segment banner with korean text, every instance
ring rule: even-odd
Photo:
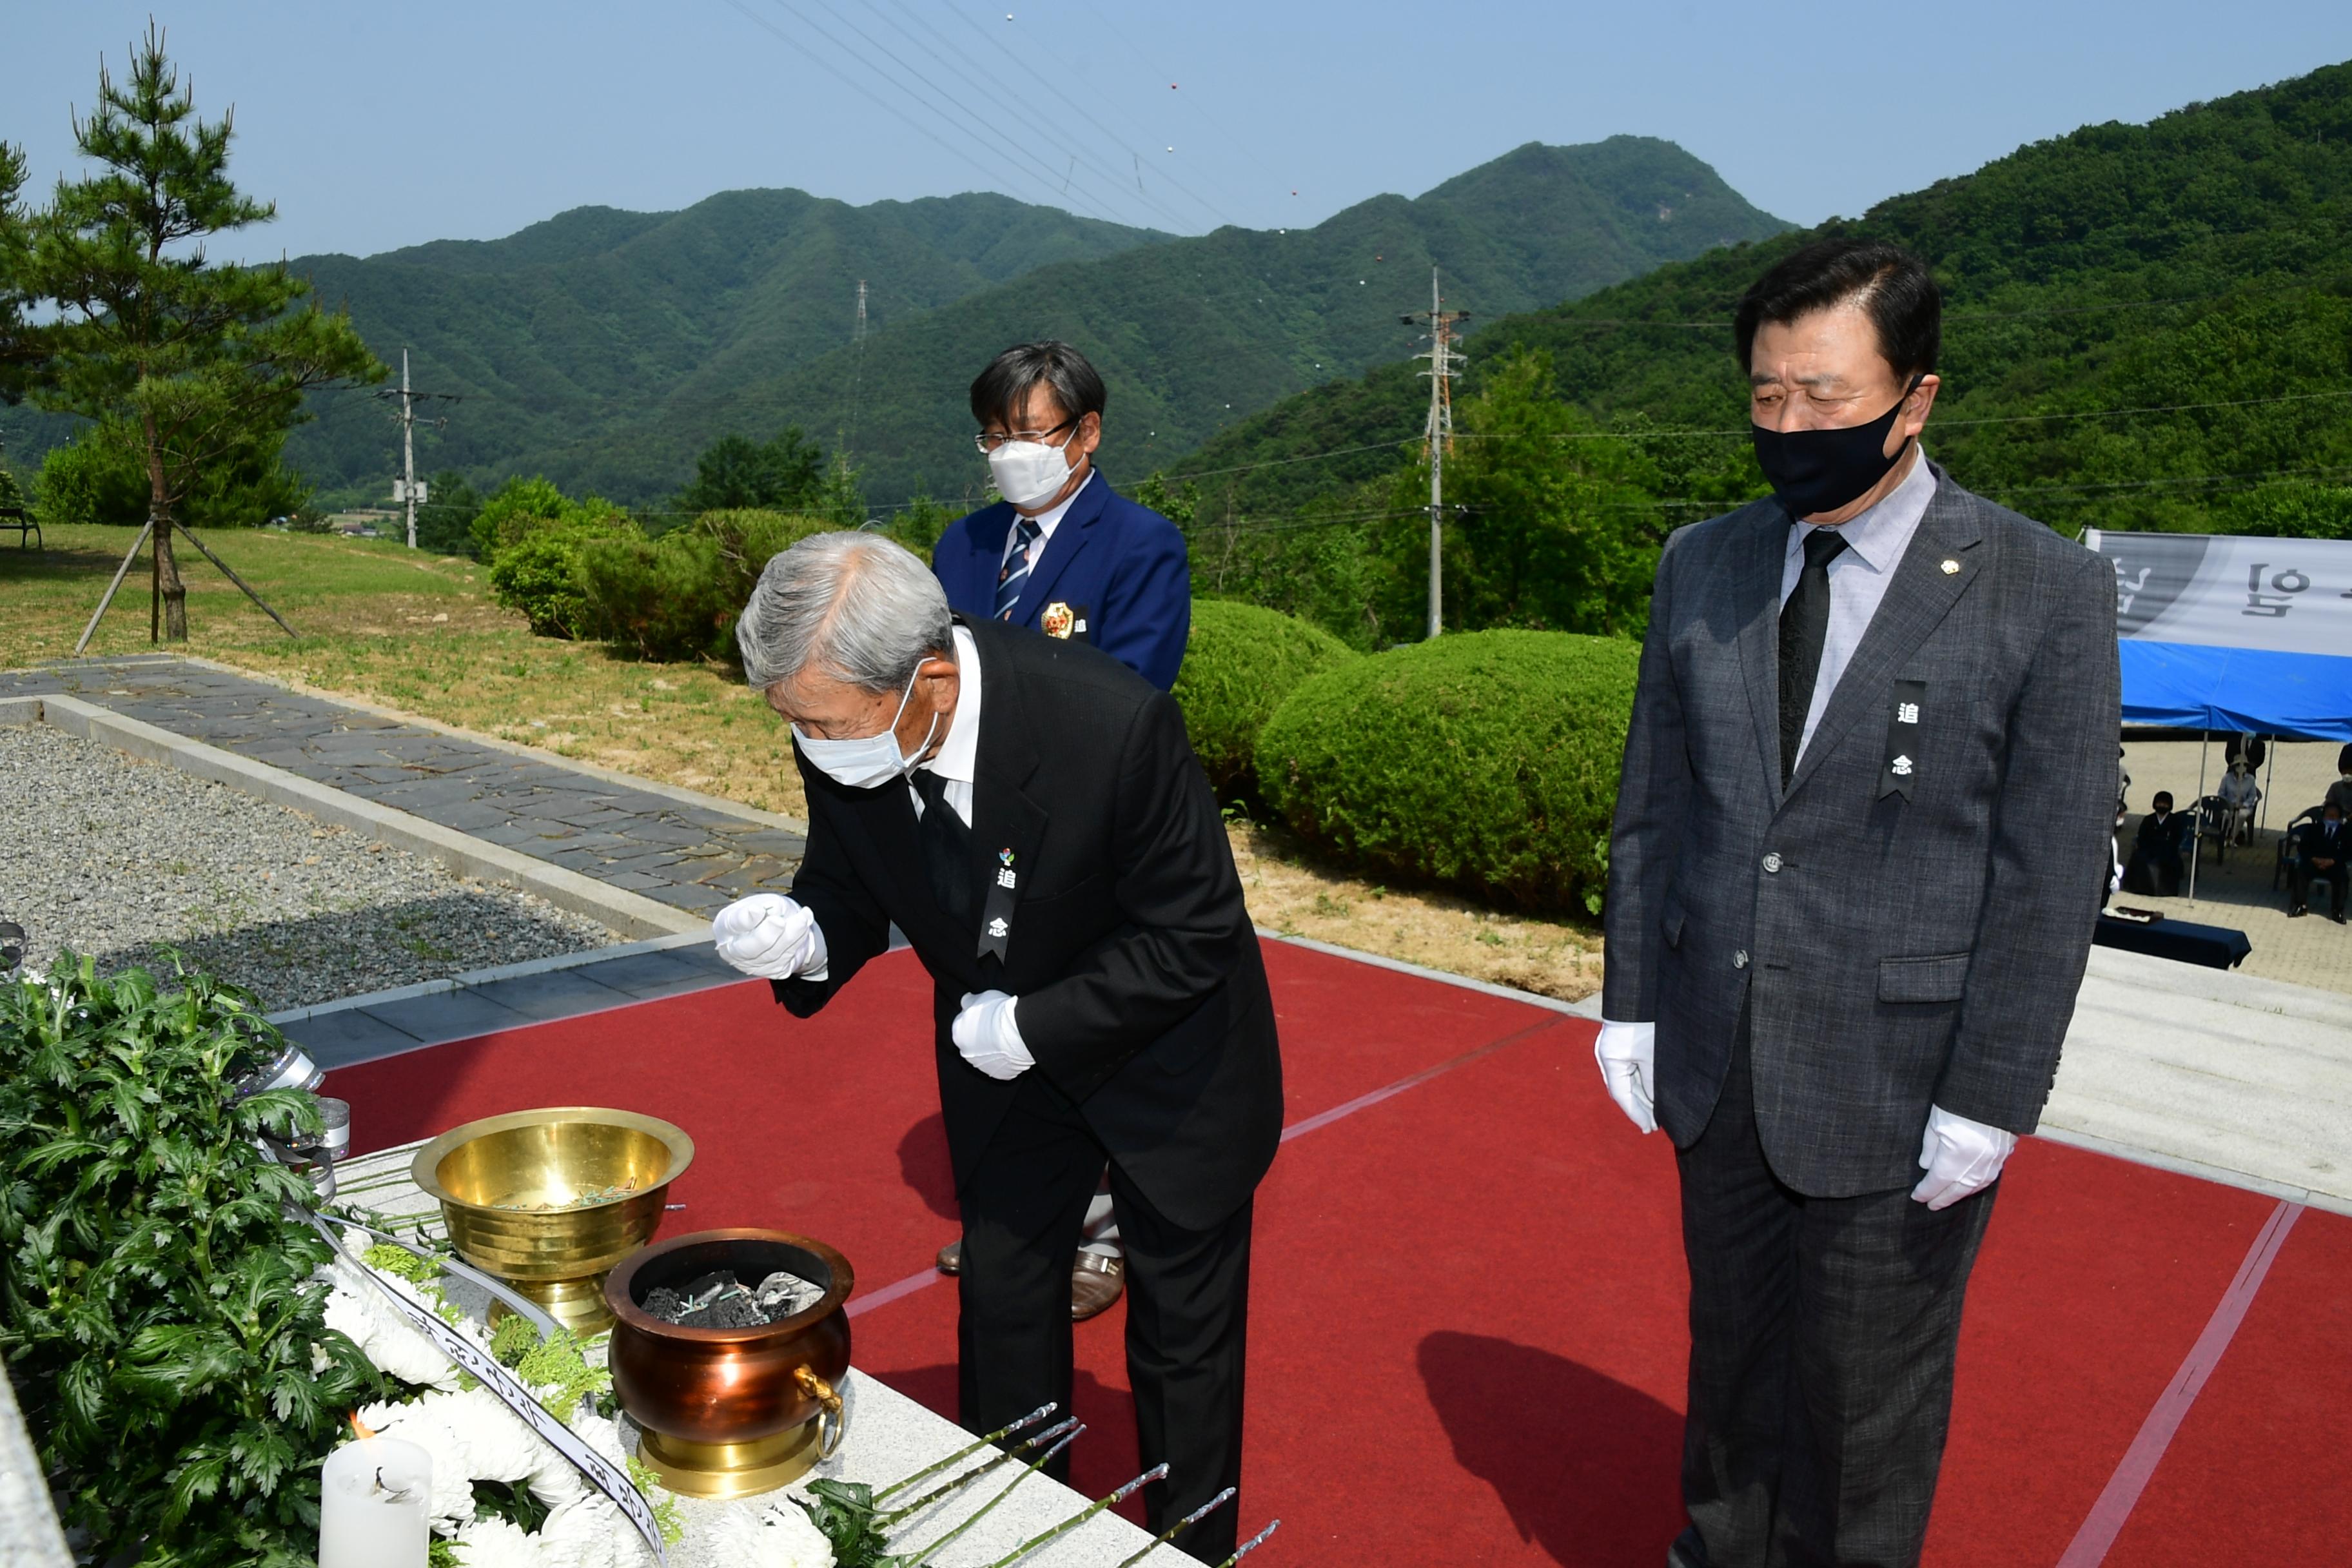
[[[2083,542],[2108,560],[2115,570],[2126,722],[2352,741],[2352,541],[2090,531]]]

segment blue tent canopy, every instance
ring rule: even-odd
[[[2208,731],[2243,731],[2352,742],[2352,541],[2092,531],[2084,542],[2110,561],[2116,574],[2125,722]]]
[[[2205,731],[2239,731],[2352,742],[2352,658],[2152,642],[2126,637],[2120,641],[2124,722]]]

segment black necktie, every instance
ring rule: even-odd
[[[957,923],[968,923],[974,905],[969,829],[944,797],[946,779],[929,768],[917,769],[910,780],[925,806],[919,824],[919,837],[934,894],[944,912]]]
[[[1849,543],[1835,529],[1815,528],[1803,538],[1804,565],[1795,588],[1782,607],[1779,629],[1780,748],[1784,788],[1792,777],[1823,651],[1831,604],[1828,565]]]

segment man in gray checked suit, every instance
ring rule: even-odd
[[[1612,842],[1601,1066],[1612,1096],[1643,1131],[1663,1125],[1677,1148],[1693,1342],[1682,1480],[1690,1525],[1667,1552],[1679,1568],[1917,1562],[1945,1439],[1962,1300],[2005,1157],[2043,1107],[2084,970],[2108,853],[2120,704],[2112,572],[2096,555],[1959,488],[1918,449],[1936,397],[1940,300],[1924,265],[1892,245],[1833,238],[1796,252],[1757,281],[1738,311],[1737,347],[1750,377],[1757,454],[1775,497],[1675,532],[1658,568]]]

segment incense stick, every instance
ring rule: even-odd
[[[1149,1483],[1165,1479],[1171,1468],[1165,1461],[1088,1506],[1086,1510],[1049,1530],[1023,1542],[1005,1556],[990,1564],[987,1568],[1007,1568],[1020,1558],[1109,1509]]]
[[[902,1555],[901,1561],[919,1568],[934,1552],[948,1545],[983,1518],[1082,1434],[1087,1428],[1081,1424],[1060,1438],[1035,1459],[1028,1463],[1006,1488],[963,1521],[920,1551]]]
[[[1057,1407],[1057,1402],[1050,1401],[1036,1409],[929,1466],[875,1493],[872,1500],[876,1504],[903,1489],[961,1461],[978,1451],[1033,1425],[1053,1413]]]
[[[914,1501],[890,1510],[875,1514],[875,1524],[886,1531],[944,1497],[983,1476],[1003,1464],[1065,1435],[1079,1424],[1074,1416],[1034,1435],[1012,1449],[1000,1451],[973,1469],[953,1477]]]
[[[1237,1488],[1229,1486],[1209,1501],[1187,1515],[1155,1539],[1152,1542],[1118,1564],[1116,1568],[1133,1568],[1160,1546],[1169,1544],[1176,1535],[1237,1496]]]

